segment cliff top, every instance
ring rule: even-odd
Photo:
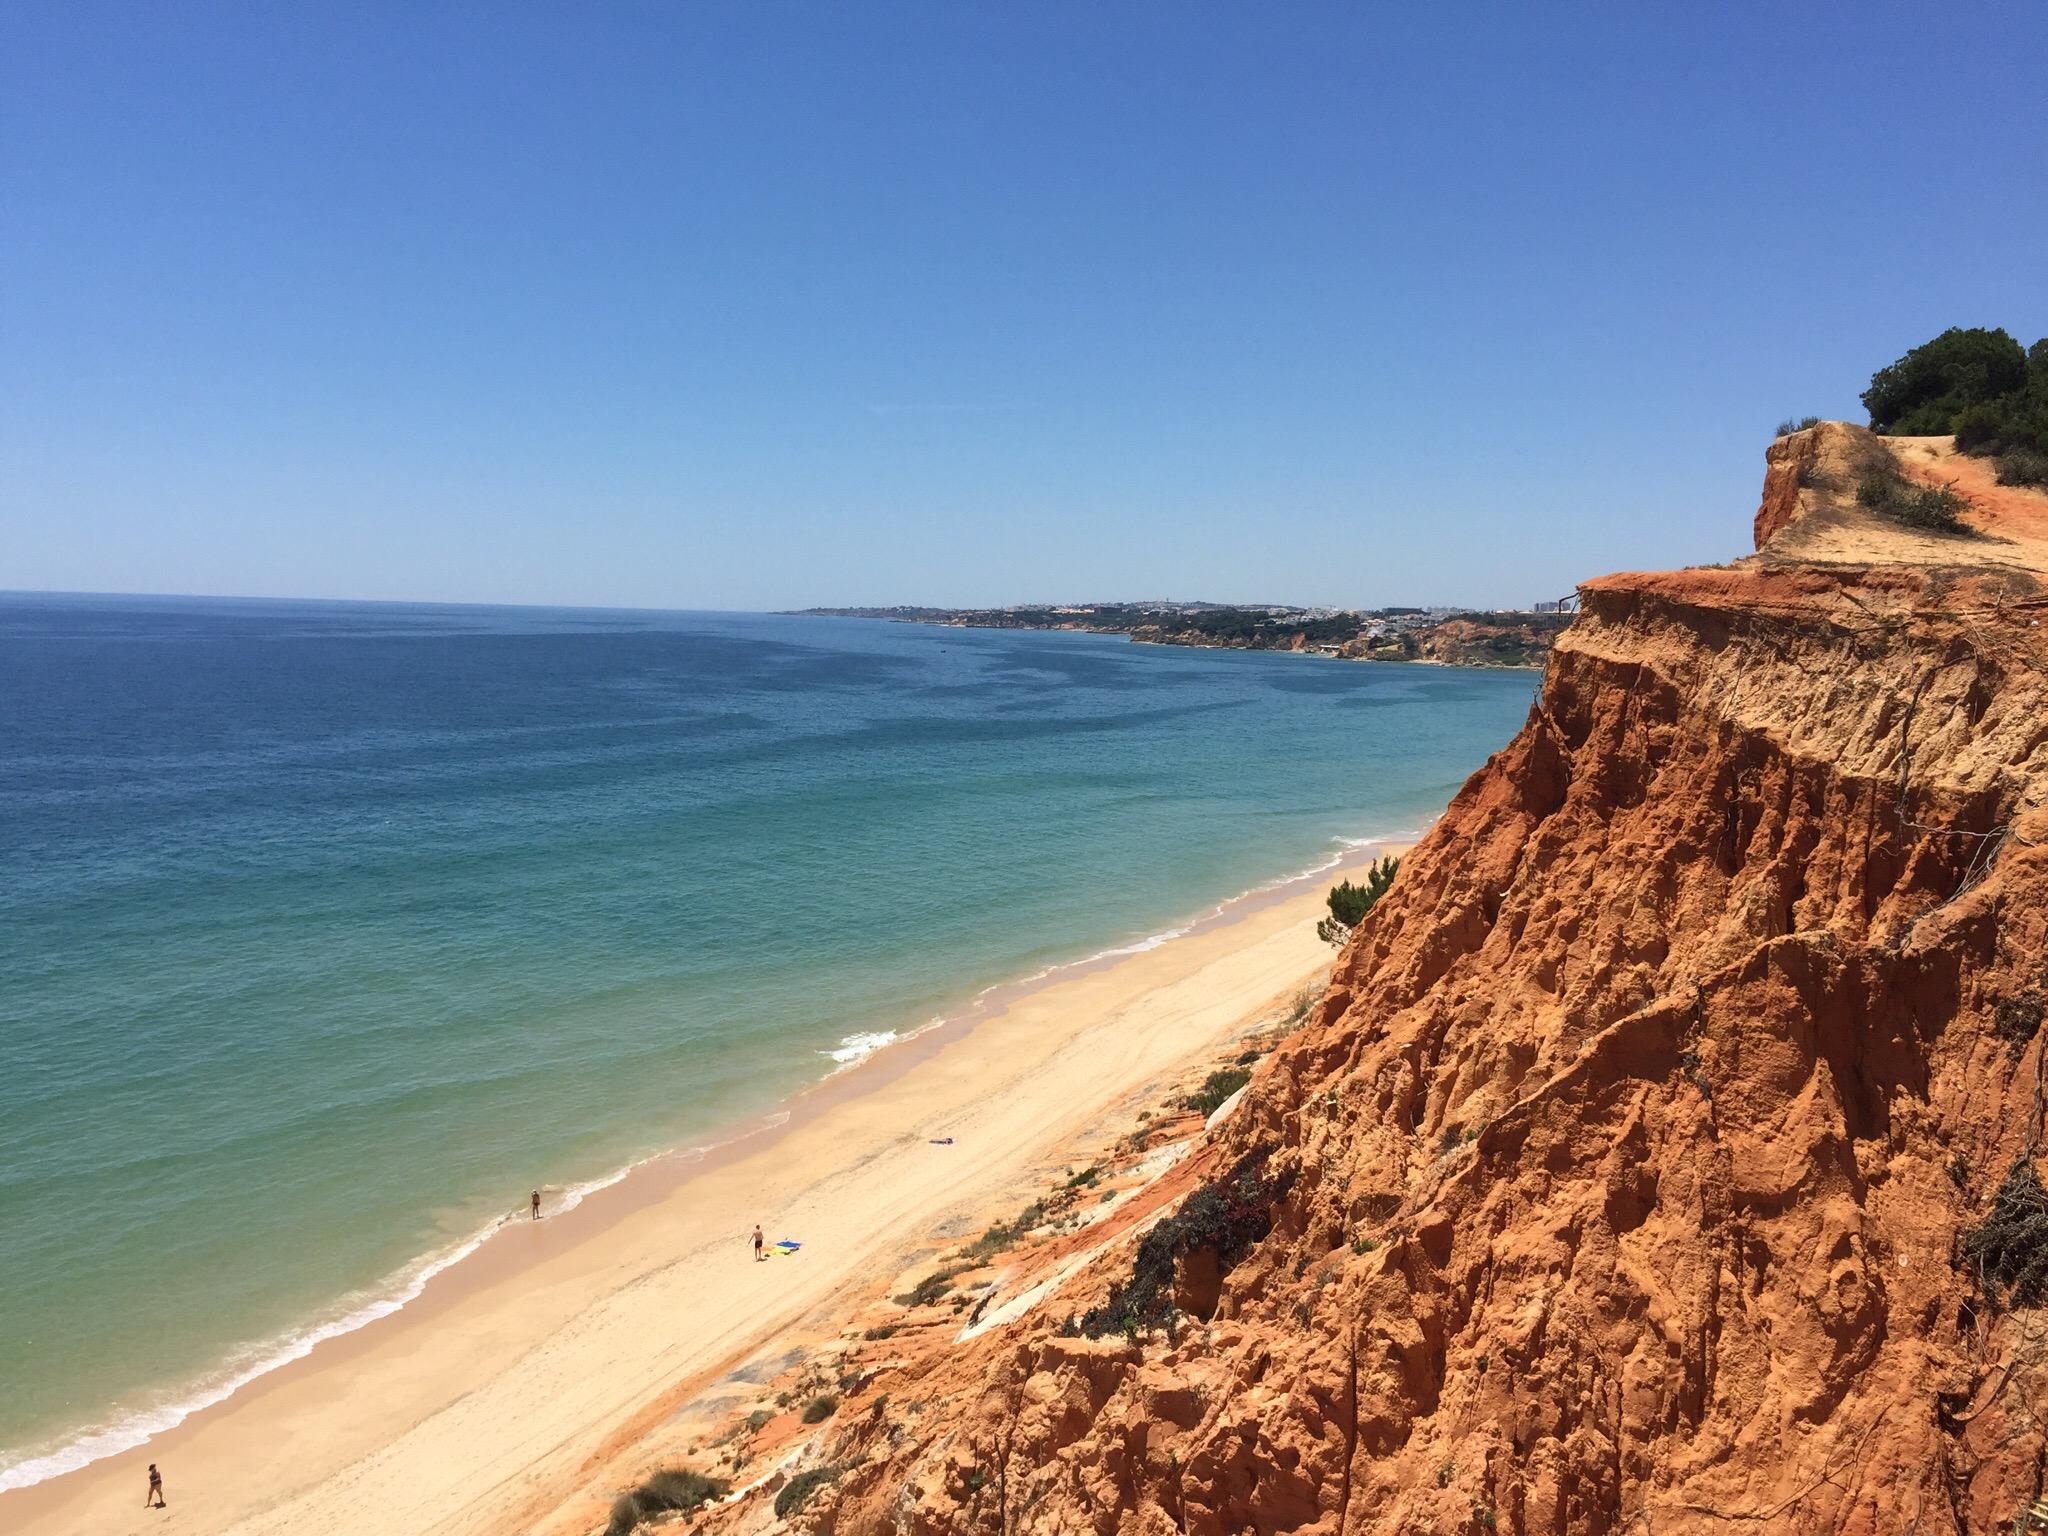
[[[1951,437],[1882,437],[1847,423],[1828,422],[1780,437],[1768,451],[1766,483],[1755,527],[1758,561],[1769,568],[1787,565],[1902,565],[1949,568],[1999,568],[2048,575],[2048,492],[1997,484],[1992,461],[1957,453]],[[1968,531],[1957,535],[1911,528],[1859,504],[1856,489],[1863,476],[1883,469],[1888,460],[1910,483],[1953,490],[1968,503],[1960,515]]]

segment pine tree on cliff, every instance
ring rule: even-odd
[[[1326,941],[1340,945],[1346,941],[1355,927],[1390,888],[1399,867],[1398,858],[1389,857],[1375,861],[1366,868],[1362,882],[1343,881],[1331,889],[1327,898],[1330,915],[1318,923],[1318,935]]]

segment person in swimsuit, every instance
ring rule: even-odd
[[[531,1219],[538,1221],[541,1215],[541,1196],[539,1190],[533,1190],[531,1197]]]
[[[752,1244],[755,1260],[759,1262],[765,1258],[765,1241],[762,1229],[758,1224],[754,1228],[752,1234]]]
[[[148,1491],[145,1498],[145,1508],[154,1506],[159,1508],[166,1507],[161,1474],[156,1464],[152,1463],[148,1467]]]

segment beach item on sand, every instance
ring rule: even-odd
[[[930,1144],[938,1146],[948,1146],[954,1144],[954,1138],[950,1137],[930,1139]]]
[[[797,1240],[782,1239],[777,1241],[773,1246],[778,1251],[785,1254],[795,1254],[803,1245]]]

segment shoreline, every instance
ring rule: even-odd
[[[1283,644],[1248,644],[1180,638],[1178,634],[1142,634],[1131,629],[1083,624],[976,623],[963,619],[841,610],[790,610],[779,613],[781,617],[853,619],[995,633],[1024,632],[1095,635],[1122,638],[1129,643],[1183,649],[1298,656],[1345,662],[1369,662],[1406,666],[1434,666],[1460,670],[1542,672],[1548,663],[1548,645],[1538,659],[1517,662],[1400,655],[1344,655],[1338,652]]]
[[[530,1280],[538,1270],[572,1259],[621,1227],[674,1201],[687,1186],[712,1181],[878,1096],[902,1090],[951,1051],[971,1044],[984,1025],[1030,1009],[1044,994],[1080,987],[1165,954],[1175,962],[1199,960],[1198,951],[1233,951],[1218,934],[1286,905],[1320,907],[1320,894],[1342,874],[1410,841],[1413,833],[1383,842],[1348,841],[1320,865],[1250,889],[1168,929],[984,989],[960,1009],[830,1070],[770,1110],[729,1121],[701,1143],[675,1147],[573,1187],[567,1200],[537,1225],[503,1216],[479,1232],[399,1271],[393,1293],[364,1304],[343,1318],[282,1341],[255,1367],[156,1414],[176,1420],[144,1432],[88,1431],[121,1439],[89,1460],[0,1495],[11,1528],[29,1529],[48,1512],[98,1506],[97,1486],[113,1479],[124,1489],[133,1475],[115,1470],[142,1454],[168,1458],[219,1434],[218,1424],[264,1414],[267,1403],[297,1394],[311,1380],[338,1376],[389,1350],[395,1335],[420,1333],[473,1298]],[[558,1315],[564,1324],[577,1316],[572,1308]]]

